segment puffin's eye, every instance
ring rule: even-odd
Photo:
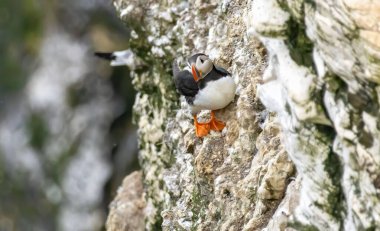
[[[203,62],[205,61],[201,59],[200,60],[202,64]]]

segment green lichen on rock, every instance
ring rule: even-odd
[[[205,217],[205,208],[202,207],[206,204],[208,204],[204,202],[204,200],[197,187],[195,187],[193,192],[192,193],[191,206],[191,210],[193,214],[192,219],[192,224],[191,230],[193,231],[197,230],[197,225],[198,225],[197,221]]]
[[[284,139],[288,150],[297,167],[298,172],[302,177],[301,200],[294,218],[301,230],[311,225],[319,230],[351,230],[370,228],[377,222],[380,212],[376,182],[380,159],[378,153],[380,132],[378,127],[379,105],[378,77],[379,63],[372,62],[371,55],[380,56],[378,40],[380,31],[367,22],[377,21],[380,13],[374,9],[380,6],[369,1],[359,3],[351,1],[334,2],[330,1],[291,1],[277,0],[279,9],[275,9],[263,21],[259,11],[254,11],[252,18],[260,24],[252,26],[270,52],[270,60],[266,78],[270,80],[259,88],[261,98],[269,109],[276,111],[280,117],[285,134]],[[269,33],[262,33],[264,26],[270,31],[282,28],[279,22],[286,26],[288,32],[286,38],[275,36],[267,37]],[[288,19],[278,20],[277,11],[280,10],[290,15]],[[324,113],[324,120],[315,120],[314,116]],[[310,113],[313,103],[319,113]],[[300,82],[307,77],[312,77],[310,82]],[[253,5],[263,4],[264,1],[256,0]],[[279,95],[273,96],[273,91],[283,91]],[[305,68],[309,69],[309,75],[302,72]],[[292,86],[298,83],[297,87]]]
[[[332,182],[335,187],[333,191],[329,192],[327,199],[327,204],[326,211],[330,213],[337,221],[341,222],[341,227],[343,227],[343,219],[345,211],[345,198],[341,184],[342,176],[343,174],[342,169],[341,162],[337,155],[331,150],[324,162],[325,166],[325,169],[328,173]]]
[[[162,222],[161,211],[163,210],[164,200],[167,196],[162,178],[163,169],[171,166],[173,157],[172,151],[167,148],[163,140],[165,130],[169,119],[178,107],[178,95],[175,91],[171,71],[171,64],[174,57],[174,49],[177,43],[176,37],[171,34],[173,23],[163,20],[157,20],[158,13],[166,4],[159,4],[153,1],[113,1],[120,14],[121,18],[126,24],[132,33],[127,43],[128,48],[133,51],[140,63],[135,69],[131,71],[132,82],[135,88],[139,92],[136,96],[133,115],[133,122],[139,126],[138,134],[139,138],[139,147],[140,153],[139,158],[143,171],[147,206],[151,208],[146,217],[146,229],[151,230],[156,230],[160,229]],[[168,10],[165,12],[174,19],[176,15]],[[124,13],[131,6],[135,7],[128,13]],[[161,37],[160,44],[156,41]],[[171,50],[166,48],[171,46]]]
[[[163,1],[159,3],[153,0],[138,1],[128,0],[114,0],[122,19],[131,27],[131,38],[129,46],[144,63],[132,72],[133,83],[138,91],[135,107],[135,121],[139,126],[140,156],[144,177],[147,206],[147,230],[158,229],[161,221],[163,230],[254,230],[259,229],[276,230],[288,227],[300,230],[370,229],[378,222],[369,211],[377,216],[380,212],[377,194],[379,158],[375,151],[380,146],[378,122],[379,94],[378,80],[375,76],[379,68],[370,56],[377,55],[375,42],[378,38],[364,22],[360,12],[370,9],[349,1],[340,2],[300,0],[294,1],[279,0],[225,1]],[[238,94],[233,103],[216,114],[229,123],[223,133],[213,133],[201,140],[195,138],[190,115],[182,98],[178,107],[178,99],[171,82],[170,64],[174,56],[180,56],[180,60],[194,52],[204,52],[210,55],[216,63],[228,69],[238,84]],[[296,172],[282,145],[286,147],[297,169],[297,177],[285,194],[288,178]],[[272,114],[258,106],[259,98],[269,109],[277,113]],[[264,52],[261,44],[252,35],[258,35],[269,52]],[[371,21],[377,17],[376,12],[369,11]],[[206,120],[208,116],[201,113],[200,118]],[[280,121],[280,129],[275,121]]]
[[[138,91],[134,108],[134,121],[139,127],[140,162],[143,172],[146,200],[146,230],[156,230],[160,227],[165,230],[202,230],[209,229],[222,230],[229,227],[249,230],[265,226],[270,214],[276,209],[287,185],[287,180],[294,172],[293,166],[279,142],[277,125],[272,117],[268,119],[261,104],[255,95],[255,87],[259,80],[266,62],[263,47],[256,39],[246,39],[242,4],[248,4],[241,0],[234,2],[223,2],[216,1],[206,2],[192,1],[188,3],[180,1],[165,1],[159,2],[151,0],[139,1],[115,0],[114,2],[121,18],[131,28],[131,38],[128,43],[129,48],[141,60],[141,64],[131,71],[132,82]],[[201,140],[195,137],[190,113],[186,109],[183,99],[179,100],[182,108],[178,108],[178,96],[174,91],[170,67],[175,56],[179,57],[179,62],[183,64],[183,58],[197,52],[203,52],[210,55],[215,62],[229,70],[240,87],[239,94],[233,103],[216,115],[228,123],[226,130],[221,133],[213,133]],[[267,125],[263,125],[265,132],[260,135],[263,130],[259,123],[270,120]],[[252,164],[266,170],[251,169]],[[201,114],[199,119],[207,120],[207,115]],[[260,151],[256,150],[255,142],[259,142]],[[261,204],[252,212],[255,203]],[[271,142],[269,147],[265,145],[265,141]],[[253,158],[256,153],[261,157]]]
[[[48,132],[49,132],[47,125],[44,118],[40,114],[36,112],[36,113],[31,114],[27,122],[27,127],[29,134],[30,139],[29,141],[31,146],[36,149],[41,151],[42,147],[43,148],[46,141],[46,137],[48,136]]]
[[[289,50],[290,55],[295,62],[300,65],[308,67],[314,69],[313,56],[312,58],[313,48],[313,44],[306,34],[306,29],[304,23],[297,23],[292,16],[288,21],[287,34],[287,39],[285,40]]]
[[[296,230],[303,231],[320,231],[316,226],[310,225],[306,225],[300,222],[296,221],[288,223],[288,227],[292,228]]]
[[[312,41],[308,37],[306,33],[305,16],[304,10],[306,4],[304,0],[290,1],[282,0],[278,0],[279,5],[284,11],[288,12],[290,16],[287,22],[286,33],[286,37],[285,41],[288,47],[291,58],[298,64],[303,66],[310,67],[314,69],[313,57],[312,56],[314,46]]]
[[[326,126],[319,126],[319,130],[325,134],[323,135],[329,139],[327,144],[330,144],[330,150],[327,154],[327,156],[323,163],[324,165],[324,169],[328,174],[332,184],[335,187],[331,187],[327,190],[328,192],[326,203],[323,204],[323,209],[333,216],[340,224],[340,229],[343,229],[343,224],[346,208],[346,204],[345,206],[346,201],[341,183],[343,175],[342,162],[338,156],[333,150],[332,144],[336,134],[333,128]]]

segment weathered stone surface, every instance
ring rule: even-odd
[[[356,1],[287,1],[283,0],[219,1],[158,1],[116,0],[115,5],[122,19],[132,27],[130,47],[147,66],[132,72],[133,81],[139,93],[135,104],[136,120],[139,126],[141,163],[143,170],[147,204],[146,211],[146,229],[183,230],[340,230],[374,229],[379,226],[379,152],[379,76],[378,18],[377,3],[368,0],[365,7]],[[205,52],[219,65],[227,68],[238,85],[236,99],[226,108],[217,112],[217,117],[227,122],[227,127],[220,133],[213,132],[202,140],[195,137],[190,113],[183,99],[178,99],[171,82],[170,63],[176,57],[183,63],[186,56],[196,52]],[[201,120],[207,120],[209,115],[201,112]],[[297,169],[297,177],[292,181],[294,173]],[[260,100],[268,109],[261,105]]]
[[[144,230],[145,225],[144,220],[144,216],[145,200],[143,196],[143,183],[142,174],[140,171],[136,171],[125,177],[122,184],[118,190],[117,194],[110,206],[110,210],[107,221],[106,226],[107,230],[112,231],[131,231],[129,230],[137,231]]]
[[[283,197],[290,176],[294,174],[294,168],[280,142],[278,124],[274,115],[270,115],[263,107],[256,96],[256,88],[266,64],[266,53],[259,41],[247,38],[244,20],[247,12],[244,1],[218,3],[218,1],[205,2],[197,1],[186,2],[176,1],[161,2],[151,1],[115,1],[115,5],[120,13],[121,18],[131,26],[133,38],[130,42],[130,47],[147,65],[149,69],[135,70],[132,74],[134,83],[139,93],[135,104],[136,120],[139,126],[141,163],[143,169],[147,203],[146,214],[146,229],[151,230],[161,227],[166,230],[249,230],[264,227]],[[217,117],[227,122],[227,126],[222,133],[213,132],[203,139],[195,138],[192,117],[184,101],[180,98],[180,108],[176,103],[178,99],[172,85],[170,65],[175,56],[183,64],[185,58],[195,52],[205,52],[219,65],[229,69],[238,85],[236,98],[228,107],[216,113]],[[200,120],[206,120],[210,117],[207,112],[200,115]],[[138,18],[141,23],[135,24]]]
[[[379,128],[378,124],[379,108],[378,94],[379,72],[379,34],[378,20],[380,16],[379,4],[371,1],[297,1],[302,5],[301,12],[294,14],[292,5],[287,1],[266,1],[252,1],[251,22],[246,25],[256,32],[269,51],[269,65],[263,77],[269,80],[258,88],[258,92],[263,103],[271,110],[277,112],[284,132],[283,140],[301,178],[300,203],[292,217],[293,226],[298,228],[307,227],[322,230],[351,230],[374,229],[380,226],[378,218],[380,214],[379,192],[374,169],[379,169]],[[265,20],[260,22],[262,26],[256,26],[254,22],[263,17],[255,5],[265,4],[261,2],[279,2],[276,9],[266,12]],[[279,10],[288,15],[281,23],[271,17],[277,15]],[[289,29],[285,37],[277,35],[282,25]],[[267,32],[262,34],[261,29],[265,24]],[[300,21],[299,15],[303,15]]]

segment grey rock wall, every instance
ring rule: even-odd
[[[300,1],[293,2],[283,1],[252,1],[252,8],[248,30],[259,36],[269,51],[269,65],[263,76],[265,84],[259,86],[258,93],[263,103],[271,110],[277,112],[282,126],[284,142],[301,178],[300,203],[292,219],[294,224],[311,226],[320,230],[359,230],[368,229],[375,230],[379,225],[379,187],[378,183],[379,145],[379,101],[378,96],[380,46],[378,20],[380,16],[379,4],[374,1]]]
[[[120,188],[117,192],[116,197],[110,205],[110,215],[107,220],[106,229],[111,231],[128,230],[139,231],[144,230],[144,215],[145,201],[143,197],[143,188],[142,175],[141,171],[136,171],[125,177]]]
[[[378,176],[379,142],[378,101],[379,64],[379,5],[373,1],[283,1],[279,0],[231,1],[159,1],[115,0],[114,4],[121,17],[132,29],[129,47],[139,58],[139,67],[131,70],[134,84],[139,92],[135,104],[135,122],[139,125],[140,154],[146,202],[145,215],[145,226],[147,230],[281,230],[285,228],[299,230],[347,230],[376,229],[379,225],[379,183]],[[216,116],[228,123],[222,133],[213,132],[203,139],[195,138],[191,115],[186,104],[173,89],[170,65],[175,56],[183,64],[186,57],[196,52],[205,52],[219,65],[230,71],[238,86],[235,100],[226,108],[217,112]],[[203,112],[199,118],[207,120],[209,115]]]

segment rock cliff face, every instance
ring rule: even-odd
[[[138,93],[135,104],[135,122],[139,125],[140,162],[142,167],[146,207],[144,211],[145,230],[278,230],[287,228],[298,230],[341,230],[374,229],[380,225],[379,178],[378,172],[380,160],[379,129],[380,36],[379,31],[380,5],[374,1],[286,1],[282,0],[192,1],[115,0],[114,4],[122,19],[132,28],[129,49],[135,53],[138,65],[131,65],[131,75]],[[219,65],[230,71],[238,86],[235,101],[216,115],[228,124],[222,133],[212,133],[203,139],[195,138],[191,116],[184,100],[178,97],[173,87],[170,66],[175,57],[184,63],[185,58],[195,52],[205,52]],[[110,217],[119,212],[118,207],[112,207]],[[208,120],[207,112],[199,118]],[[107,225],[110,231],[113,223],[109,221]],[[121,222],[132,222],[125,217]]]

